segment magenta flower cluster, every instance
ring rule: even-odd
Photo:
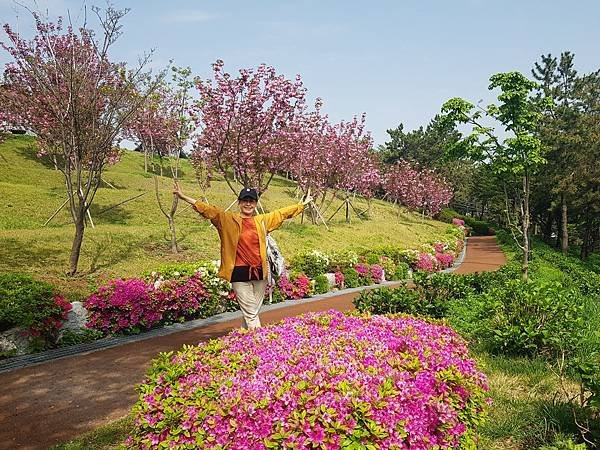
[[[284,298],[289,299],[300,299],[309,296],[311,291],[311,280],[304,274],[302,273],[294,277],[289,277],[285,274],[278,280],[277,285]]]
[[[211,309],[211,295],[207,290],[203,279],[198,273],[189,277],[182,277],[161,283],[152,293],[157,305],[159,305],[162,316],[162,321],[174,322],[183,319],[190,319],[196,317],[199,311],[207,310]]]
[[[434,272],[438,270],[438,265],[436,257],[428,253],[420,253],[417,261],[415,265],[415,269],[427,272]]]
[[[457,218],[453,218],[452,221],[453,224],[458,227],[464,227],[465,223],[464,220]]]
[[[358,263],[354,267],[360,277],[370,277],[370,273],[369,266],[365,263]]]
[[[436,253],[435,257],[437,261],[438,265],[440,269],[445,269],[451,267],[453,264],[455,259],[453,255],[449,253]]]
[[[88,311],[89,315],[87,327],[106,333],[116,333],[136,327],[148,330],[162,319],[162,314],[151,294],[152,289],[144,279],[134,278],[112,280],[102,286],[87,299],[84,306]]]
[[[72,308],[72,304],[62,296],[58,295],[54,295],[52,299],[53,304],[43,311],[47,313],[37,324],[33,325],[27,330],[27,334],[34,337],[48,337],[55,336],[58,331],[62,328],[63,321],[67,320],[69,312]]]
[[[345,278],[343,273],[339,271],[337,271],[334,273],[335,281],[335,285],[341,288],[343,286]]]
[[[378,264],[374,264],[370,266],[370,276],[372,281],[376,283],[380,283],[383,279],[384,275],[384,271],[382,267]]]
[[[154,363],[144,383],[137,388],[141,395],[133,410],[135,426],[125,445],[137,449],[184,448],[222,449],[309,448],[336,449],[346,448],[447,449],[463,446],[474,449],[474,426],[482,421],[487,398],[487,380],[468,356],[466,342],[449,327],[408,316],[382,316],[348,315],[332,310],[325,313],[312,313],[286,319],[280,324],[251,331],[238,330],[221,339],[186,347],[176,355],[163,354]]]
[[[85,306],[89,313],[87,327],[107,334],[125,332],[137,332],[162,324],[214,315],[225,309],[224,303],[231,300],[232,292],[223,292],[223,295],[216,295],[207,288],[206,281],[199,272],[193,275],[154,283],[139,278],[121,279],[113,280],[102,286],[86,300]]]

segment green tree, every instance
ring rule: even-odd
[[[507,219],[515,240],[523,252],[522,265],[522,276],[524,280],[528,279],[530,240],[530,198],[532,177],[538,167],[545,162],[542,143],[536,134],[541,116],[541,111],[548,102],[547,97],[535,97],[533,94],[538,85],[518,72],[498,73],[490,77],[489,90],[500,89],[498,97],[499,105],[491,104],[481,110],[462,98],[454,98],[446,102],[442,107],[443,119],[451,124],[471,125],[470,133],[449,146],[448,154],[453,157],[489,164],[495,174],[501,175],[506,181],[505,186],[511,186],[514,180],[519,180],[520,188],[511,196],[508,189],[505,189]],[[502,126],[506,135],[502,140],[493,127],[485,125],[485,120],[494,120]],[[514,224],[510,212],[510,201],[516,206],[519,225]]]
[[[538,216],[548,215],[544,225],[544,234],[548,237],[552,231],[552,222],[556,221],[557,225],[556,229],[562,251],[566,254],[569,248],[569,241],[574,238],[582,243],[582,257],[585,257],[598,239],[598,206],[599,178],[597,160],[598,156],[599,98],[599,71],[583,76],[578,76],[574,66],[574,53],[562,52],[559,59],[550,54],[542,55],[540,63],[535,63],[532,73],[539,82],[538,97],[552,96],[555,100],[543,113],[538,132],[543,143],[549,150],[546,156],[548,162],[538,173],[536,183],[539,191],[533,195],[537,198]],[[546,215],[542,209],[546,207]]]
[[[569,249],[568,216],[569,205],[576,194],[575,185],[573,181],[575,164],[573,159],[577,150],[578,134],[578,113],[573,99],[577,73],[573,66],[574,55],[569,52],[562,52],[560,60],[550,54],[541,57],[541,63],[535,63],[532,73],[533,77],[540,82],[538,96],[552,97],[554,101],[547,110],[543,112],[543,118],[540,122],[539,135],[548,150],[547,159],[548,163],[539,173],[540,185],[543,185],[540,198],[548,198],[549,192],[553,197],[548,208],[551,212],[557,204],[560,211],[559,218],[560,228],[559,233],[562,252],[567,255]],[[551,231],[551,227],[547,227],[547,231]]]

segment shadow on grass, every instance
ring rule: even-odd
[[[291,192],[290,196],[294,196],[295,192],[296,184],[294,181],[281,177],[274,177],[269,186],[288,187],[293,188],[287,193]]]
[[[108,268],[126,259],[130,258],[133,250],[140,247],[145,237],[140,237],[134,239],[129,236],[127,240],[120,240],[116,241],[112,236],[88,236],[85,238],[86,253],[90,259],[89,274],[97,272],[98,270]]]
[[[0,267],[4,267],[5,271],[24,271],[28,268],[33,267],[37,268],[42,267],[56,266],[64,263],[59,257],[59,253],[54,249],[44,246],[44,242],[23,241],[11,238],[3,238],[0,244],[0,261],[2,261]]]
[[[133,215],[120,206],[112,207],[112,205],[104,205],[93,203],[90,206],[90,213],[94,222],[99,222],[104,223],[126,225],[128,220],[132,218]]]
[[[54,170],[55,168],[54,163],[49,156],[38,157],[37,152],[38,150],[33,142],[22,141],[18,141],[14,147],[16,154],[27,160],[33,161],[45,167],[46,168]]]

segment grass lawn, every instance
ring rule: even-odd
[[[155,195],[153,174],[143,172],[143,154],[126,150],[121,161],[107,170],[102,178],[115,188],[103,183],[90,209],[95,228],[86,227],[79,265],[79,274],[73,278],[66,275],[74,230],[67,207],[63,208],[48,225],[43,225],[66,199],[63,176],[48,161],[37,159],[34,137],[16,135],[0,145],[0,272],[23,272],[53,284],[72,301],[83,299],[97,283],[110,278],[137,276],[168,262],[187,262],[219,258],[218,235],[210,224],[181,201],[177,215],[176,225],[182,252],[175,255],[170,253],[168,223],[160,211]],[[313,225],[306,219],[303,224],[300,217],[285,223],[274,235],[287,259],[302,250],[318,249],[324,252],[389,244],[405,248],[414,248],[441,235],[448,225],[404,211],[398,214],[398,209],[388,202],[373,200],[369,220],[360,220],[353,213],[350,223],[346,223],[343,207],[329,224],[330,232],[322,225]],[[268,211],[296,202],[294,183],[284,178],[276,178],[262,198],[262,204]],[[216,179],[206,194],[211,203],[226,207],[236,198],[223,180]],[[201,197],[192,167],[183,159],[180,174],[182,188],[191,196]],[[172,179],[159,176],[160,196],[170,207]],[[342,202],[337,198],[325,214],[328,219]],[[359,210],[367,210],[367,203],[362,199],[354,199],[354,206]],[[141,194],[139,198],[105,212],[110,207]]]

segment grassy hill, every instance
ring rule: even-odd
[[[74,232],[69,213],[66,207],[45,227],[45,222],[67,198],[62,174],[45,161],[36,158],[36,140],[29,136],[12,136],[0,146],[0,272],[23,272],[55,284],[73,301],[89,294],[90,286],[101,280],[117,277],[135,276],[168,262],[218,259],[219,251],[217,232],[186,204],[180,204],[176,224],[182,253],[171,255],[168,242],[168,223],[160,211],[155,196],[153,174],[144,172],[143,155],[130,151],[125,152],[120,162],[107,170],[103,178],[115,188],[103,183],[90,209],[95,228],[86,228],[79,266],[80,274],[76,277],[66,277],[68,259]],[[406,212],[399,215],[391,203],[374,200],[370,220],[362,221],[353,216],[351,223],[346,223],[342,209],[330,223],[330,232],[322,225],[314,225],[305,220],[303,225],[298,217],[273,233],[286,258],[306,249],[330,251],[390,244],[405,248],[414,248],[442,233],[448,225]],[[296,202],[294,182],[282,178],[275,178],[261,200],[266,210],[271,210]],[[223,180],[217,179],[206,194],[211,203],[226,207],[236,198]],[[192,196],[201,196],[191,166],[184,159],[180,176],[184,191]],[[160,177],[160,195],[170,205],[172,180],[166,177]],[[144,196],[103,213],[105,209],[140,194]],[[367,208],[365,200],[356,199],[355,205],[359,210]],[[336,200],[325,216],[331,215],[340,204],[340,200]]]

